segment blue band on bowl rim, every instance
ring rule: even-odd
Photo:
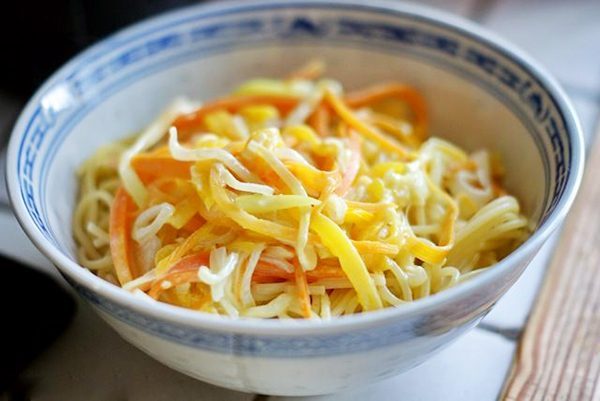
[[[461,44],[451,37],[445,37],[438,33],[417,30],[413,27],[407,29],[395,24],[370,24],[363,20],[346,17],[327,22],[330,26],[325,26],[323,20],[312,21],[308,15],[296,16],[291,24],[275,24],[284,29],[275,33],[275,41],[292,40],[300,36],[304,44],[319,40],[332,33],[353,38],[361,35],[363,39],[374,40],[373,35],[378,31],[386,42],[398,42],[404,45],[411,44],[424,45],[414,38],[425,38],[434,42],[426,45],[428,51],[435,50],[444,55],[461,55],[470,62],[491,73],[491,65],[503,74],[498,77],[498,83],[513,90],[522,96],[536,80],[521,64],[518,72],[489,54],[483,54],[476,49],[468,48],[461,53]],[[52,242],[58,246],[55,236],[47,223],[45,205],[39,206],[35,196],[36,189],[39,200],[43,198],[47,181],[48,164],[52,161],[58,147],[68,132],[85,114],[79,109],[75,114],[52,139],[53,144],[42,160],[40,186],[34,188],[32,175],[37,159],[36,155],[54,122],[54,116],[39,105],[33,113],[20,143],[17,160],[22,199],[39,230]],[[562,140],[556,118],[560,118],[561,126],[567,126],[551,93],[527,93],[531,101],[527,103],[542,121],[546,121],[546,128],[553,149],[555,176],[557,180],[550,202],[547,206],[548,192],[544,197],[545,209],[540,223],[544,222],[552,212],[564,193],[570,168],[564,160],[571,162],[571,144]],[[278,7],[293,8],[311,7],[336,8],[374,12],[372,8],[354,5],[333,4],[329,5],[290,3],[277,5],[245,7],[208,15],[202,12],[173,21],[166,26],[180,26],[184,22],[201,20],[206,18],[243,12],[251,13],[267,8],[271,10]],[[110,70],[102,64],[84,79],[75,80],[79,72],[88,66],[89,60],[85,59],[72,68],[65,81],[56,84],[69,84],[80,90],[100,83],[105,77],[97,71]],[[154,46],[154,55],[163,49],[172,49],[175,44],[182,44],[183,32],[178,36],[172,33],[157,39],[151,35],[166,28],[162,26],[151,28],[138,36],[151,36],[149,43]],[[271,21],[262,22],[254,15],[249,19],[238,23],[249,37],[252,29],[256,34],[264,33],[264,28],[272,28]],[[535,130],[530,128],[528,131],[535,141],[545,166],[549,167],[548,153],[544,149]],[[129,67],[140,59],[132,58],[130,49],[125,49],[121,55],[111,60],[116,60]],[[219,39],[217,32],[231,32],[232,24],[225,25],[225,30],[214,24],[203,30],[212,32],[213,39]],[[127,79],[110,92],[114,93],[149,73],[145,71]],[[531,125],[530,119],[524,118],[520,108],[513,101],[511,111],[521,115],[520,119],[526,125]],[[549,98],[555,113],[549,113],[550,108],[542,106],[544,95]],[[223,51],[236,45],[230,44],[213,47],[214,52]],[[502,92],[485,82],[492,93],[498,97]],[[192,38],[197,37],[200,30],[196,29],[189,33]],[[169,68],[176,64],[172,61],[163,65],[161,69]],[[104,100],[109,94],[96,98],[95,104]],[[469,75],[473,82],[483,82],[474,75]],[[485,44],[497,52],[501,50],[490,44]],[[434,22],[441,27],[448,30],[446,24]],[[128,45],[128,41],[122,39],[120,46]],[[459,31],[459,35],[478,40]],[[189,54],[196,55],[199,49],[193,49]],[[93,104],[87,102],[84,108],[89,109]],[[264,38],[257,38],[259,42],[265,44]],[[180,63],[185,61],[187,57],[180,57]],[[138,37],[134,35],[129,41],[133,41]],[[208,49],[204,49],[204,54],[209,55]],[[349,45],[347,40],[339,44]],[[436,60],[441,66],[442,60]],[[404,51],[410,53],[405,47]]]
[[[96,57],[106,48],[118,48],[145,36],[151,31],[165,29],[167,25],[177,25],[191,20],[259,11],[264,9],[289,8],[336,8],[341,10],[369,12],[378,15],[396,15],[422,21],[435,26],[474,43],[480,43],[511,63],[530,79],[529,84],[542,90],[547,83],[542,82],[530,71],[531,67],[518,57],[514,58],[511,52],[478,35],[445,23],[414,14],[373,6],[363,6],[356,4],[331,3],[326,5],[317,3],[274,3],[251,5],[240,5],[208,14],[202,6],[192,12],[170,14],[170,18],[164,18],[169,22],[161,24],[162,16],[152,24],[140,25],[147,30],[138,29],[114,36],[103,42],[78,58],[50,80],[47,89],[63,82],[76,79],[78,72],[89,65],[93,65]],[[42,110],[39,104],[30,115],[26,130],[19,143],[18,155],[15,160],[18,177],[20,195],[27,212],[39,231],[50,241],[59,246],[51,235],[44,218],[47,214],[39,211],[35,197],[35,189],[41,194],[44,188],[45,179],[39,180],[37,189],[33,187],[33,168],[36,162],[36,154],[55,120],[55,116]],[[552,154],[556,168],[562,165],[561,171],[555,171],[555,176],[560,180],[554,189],[551,202],[546,208],[543,220],[547,219],[553,212],[563,197],[573,167],[572,146],[570,141],[563,141],[561,134],[569,136],[560,130],[570,128],[576,130],[577,122],[566,123],[569,118],[563,114],[560,103],[556,100],[552,89],[543,91],[529,106],[536,108],[546,95],[554,112],[539,114],[540,119],[548,124],[545,127],[552,152],[541,152],[542,158]],[[101,302],[106,306],[107,302],[123,310],[125,313],[113,311],[113,316],[120,313],[122,320],[134,325],[136,317],[130,317],[133,309],[104,297],[99,298],[89,288],[73,283],[81,293],[93,302],[92,297],[105,300]],[[490,62],[486,54],[468,53],[460,53],[474,65],[489,74]],[[293,32],[305,32],[311,29],[311,19],[304,15]],[[438,47],[427,47],[431,51],[437,49],[447,56],[453,45],[447,41],[442,41]],[[357,29],[355,25],[349,32],[353,35],[373,35],[367,30]],[[500,85],[509,85],[511,76],[496,77]],[[49,163],[53,154],[49,151],[44,157],[43,164]],[[406,44],[405,38],[400,35],[391,38]],[[580,177],[574,177],[575,183],[571,182],[571,188],[576,187]],[[361,19],[354,21],[346,19],[345,23],[364,23]],[[195,345],[201,348],[210,349],[210,345]],[[575,148],[581,158],[581,146]],[[35,99],[42,99],[44,94],[38,94]],[[46,177],[47,167],[40,172]],[[580,167],[578,163],[576,174],[580,175]],[[157,322],[165,322],[155,318]],[[177,341],[176,337],[170,339]],[[173,327],[177,326],[169,323]]]

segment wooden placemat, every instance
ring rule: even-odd
[[[572,210],[568,216],[556,251],[534,308],[521,338],[514,365],[501,398],[507,401],[560,400],[569,401],[600,400],[600,140],[596,140],[594,148],[590,154],[581,188]]]

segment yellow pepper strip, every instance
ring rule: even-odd
[[[299,141],[303,143],[307,143],[313,148],[322,144],[322,142],[318,135],[310,126],[304,125],[295,125],[293,126],[289,126],[284,128],[282,134],[283,137],[292,137]]]
[[[290,160],[284,162],[285,167],[298,179],[309,194],[314,195],[318,195],[330,184],[330,180],[340,181],[340,177],[339,172],[330,172],[319,170],[313,166],[295,161],[288,161]]]
[[[444,200],[447,205],[447,212],[442,225],[442,233],[440,236],[439,242],[441,246],[452,245],[454,242],[454,225],[457,218],[459,210],[456,201],[440,188],[432,182],[428,175],[424,175],[428,186],[433,193]]]
[[[375,178],[367,187],[367,192],[373,200],[378,201],[379,201],[383,198],[386,187],[382,179],[380,178]]]
[[[409,236],[406,243],[409,250],[414,256],[421,260],[431,264],[437,264],[443,262],[447,255],[450,249],[450,246],[438,246],[426,239],[413,236]]]
[[[400,248],[396,245],[382,242],[378,241],[360,240],[352,240],[352,243],[358,252],[362,254],[378,254],[395,256],[400,252]]]
[[[321,201],[307,196],[293,195],[265,195],[253,194],[251,195],[244,195],[238,196],[235,200],[236,205],[247,212],[252,213],[265,213],[279,210],[318,205],[322,202]]]
[[[282,242],[289,244],[295,244],[297,235],[297,229],[279,224],[268,220],[258,218],[243,210],[231,200],[223,187],[216,169],[211,169],[210,183],[211,193],[218,208],[229,218],[245,229],[261,234],[270,238],[274,238]]]
[[[316,213],[311,220],[311,228],[319,237],[324,246],[334,255],[339,259],[342,269],[350,281],[357,294],[360,303],[364,311],[379,309],[383,307],[379,294],[373,281],[360,255],[355,247],[340,227],[331,220],[319,213]]]
[[[384,176],[387,171],[392,171],[399,174],[402,174],[406,172],[406,165],[401,162],[383,162],[379,163],[372,167],[370,171],[373,176],[380,177]]]
[[[436,195],[444,199],[448,207],[445,218],[442,223],[442,233],[439,240],[439,245],[432,244],[432,242],[422,238],[418,238],[411,235],[407,239],[407,245],[410,251],[418,258],[428,263],[434,264],[438,264],[444,261],[452,247],[454,240],[454,224],[458,215],[458,207],[455,201],[447,194],[431,181],[429,177],[425,175],[428,187]]]
[[[232,115],[228,112],[223,110],[220,110],[207,114],[204,119],[204,123],[208,131],[216,134],[222,137],[233,139],[243,139],[244,137],[243,133],[237,128]]]
[[[156,270],[157,274],[165,273],[168,269],[172,265],[192,251],[196,247],[198,243],[209,238],[211,232],[215,227],[213,223],[208,222],[186,238],[183,242],[172,249],[167,248],[162,252],[160,260],[157,264]]]
[[[372,112],[369,119],[372,124],[384,130],[393,134],[398,138],[414,148],[418,148],[422,141],[414,135],[412,125],[406,121],[393,118],[383,114]]]
[[[161,262],[162,260],[167,258],[176,250],[178,246],[176,243],[171,243],[173,244],[168,244],[162,247],[156,252],[154,260],[155,266],[158,266]]]
[[[262,78],[258,78],[249,80],[240,85],[234,92],[235,95],[263,95],[286,96],[290,96],[299,97],[305,95],[301,87],[293,82]]]
[[[252,141],[248,145],[249,149],[263,159],[269,166],[281,179],[294,195],[308,197],[306,190],[302,184],[287,168],[282,161],[266,148]],[[316,266],[316,258],[310,259],[307,253],[307,247],[310,222],[311,208],[308,206],[298,208],[300,216],[299,220],[297,240],[295,246],[298,260],[303,269],[310,270]]]
[[[330,104],[343,121],[353,128],[365,137],[379,144],[383,148],[389,151],[396,153],[405,158],[409,156],[409,152],[396,141],[379,132],[373,127],[364,122],[354,114],[350,108],[345,105],[343,101],[327,88],[325,91],[325,98]]]
[[[244,119],[250,130],[251,131],[264,128],[271,122],[277,121],[280,117],[279,109],[269,105],[252,105],[240,109],[239,113]]]
[[[390,203],[378,202],[373,203],[371,202],[366,202],[352,201],[346,199],[345,201],[348,207],[351,208],[361,209],[366,211],[375,212],[385,210],[391,207],[394,207],[394,205]]]
[[[198,202],[197,197],[191,198],[189,197],[184,199],[175,206],[175,211],[171,217],[166,221],[175,228],[180,229],[187,224],[192,217],[199,211],[193,202]]]
[[[374,216],[374,214],[363,209],[353,208],[349,208],[346,213],[344,219],[344,223],[362,223],[370,221]]]

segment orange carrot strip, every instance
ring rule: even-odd
[[[205,219],[200,216],[201,215],[195,214],[181,229],[181,231],[190,235],[195,232],[206,222]]]
[[[294,279],[294,275],[268,263],[261,261],[259,261],[253,273],[252,282],[265,283],[270,282],[287,281],[291,281]]]
[[[297,79],[314,80],[321,76],[325,70],[325,65],[323,61],[319,60],[311,60],[305,64],[298,69],[292,72],[287,78],[291,80],[293,79]]]
[[[166,290],[173,287],[181,284],[188,283],[198,282],[199,280],[197,272],[197,268],[189,268],[187,271],[173,272],[163,279],[152,284],[148,295],[155,299],[158,299],[161,293]],[[168,287],[164,288],[161,286],[166,282],[170,283]]]
[[[341,119],[352,128],[359,132],[363,136],[377,143],[383,148],[398,154],[403,157],[408,157],[408,152],[397,140],[382,133],[356,116],[355,114],[347,104],[330,90],[325,90],[325,98]]]
[[[130,234],[135,206],[132,200],[123,187],[119,187],[115,195],[115,198],[111,207],[109,229],[111,255],[119,283],[122,285],[139,276],[139,272],[133,256],[133,244]]]
[[[428,123],[426,102],[421,94],[415,89],[405,85],[397,83],[388,83],[374,86],[347,94],[344,99],[347,105],[352,108],[358,108],[366,106],[389,97],[395,97],[407,103],[411,108],[415,116],[415,135],[419,140],[424,140],[427,135],[427,127]]]
[[[260,261],[256,267],[253,275],[252,282],[257,283],[267,283],[287,281],[291,282],[291,281],[295,280],[295,275],[263,261]],[[307,281],[309,283],[328,278],[346,278],[346,276],[342,269],[338,266],[319,266],[313,270],[305,272]]]
[[[234,95],[236,96],[227,97],[213,102],[207,103],[194,112],[178,117],[173,124],[178,130],[184,132],[201,126],[206,115],[212,112],[223,109],[233,113],[246,106],[260,104],[267,104],[278,108],[282,114],[286,114],[294,108],[298,102],[298,98],[272,95]]]
[[[162,291],[180,284],[186,283],[197,282],[199,281],[198,274],[198,270],[201,265],[206,265],[209,260],[209,255],[206,253],[197,253],[183,258],[172,267],[165,274],[158,278],[153,282],[148,295],[157,300]],[[170,284],[167,288],[163,288],[163,282],[169,282]]]
[[[166,156],[156,156],[150,153],[142,153],[133,157],[131,161],[131,165],[143,182],[146,183],[150,182],[157,178],[164,178],[169,177],[186,179],[190,179],[190,169],[193,163],[191,162],[180,161],[172,158],[170,155]]]
[[[294,273],[296,285],[298,291],[298,295],[300,303],[301,310],[305,318],[310,318],[312,314],[310,297],[306,273],[300,265],[297,260],[294,260]]]
[[[317,133],[321,136],[329,136],[330,111],[326,103],[321,102],[320,104],[311,115],[308,120],[309,125],[313,127]]]

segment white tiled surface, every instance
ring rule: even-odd
[[[247,401],[254,399],[253,395],[236,392],[206,384],[178,373],[166,367],[124,341],[110,328],[86,305],[80,302],[75,319],[68,329],[49,350],[34,362],[22,377],[23,382],[31,383],[30,398],[36,401],[60,401],[64,400],[77,401],[102,401],[117,400],[140,401],[161,401],[196,400],[211,401],[224,400]]]
[[[26,378],[38,384],[31,396],[33,400],[173,400],[221,400],[244,401],[254,397],[197,382],[164,367],[127,344],[84,306],[80,308],[73,325],[26,373]],[[591,139],[600,112],[600,1],[579,1],[535,0],[524,2],[517,0],[461,0],[455,1],[427,0],[423,2],[464,16],[477,18],[485,25],[518,44],[553,72],[565,86],[581,118],[587,139]],[[351,392],[322,397],[302,398],[303,401],[413,400],[417,401],[444,400],[478,401],[496,399],[506,376],[516,347],[514,342],[492,332],[476,329],[421,366],[401,376]],[[518,332],[524,325],[554,246],[555,237],[543,249],[517,283],[498,303],[496,307],[484,320],[485,327]],[[48,271],[52,267],[24,237],[13,217],[6,213],[0,213],[0,251]],[[269,401],[284,401],[289,399],[269,397]],[[0,126],[5,119],[0,113]]]
[[[482,17],[483,24],[520,46],[533,56],[557,77],[569,95],[581,121],[586,141],[586,149],[590,148],[600,113],[600,1],[578,1],[536,0],[525,2],[514,0],[498,0],[489,15]],[[485,319],[485,323],[496,327],[516,329],[524,326],[552,252],[557,234],[543,248],[520,279],[498,303],[496,307]]]
[[[501,389],[512,360],[512,356],[515,350],[515,344],[497,335],[480,330],[474,330],[462,337],[440,353],[422,365],[408,372],[376,384],[352,391],[319,397],[269,397],[269,401],[396,401],[400,400],[421,401],[440,400],[438,401],[495,400]]]
[[[542,283],[547,266],[558,238],[559,233],[555,233],[542,248],[539,253],[530,264],[520,278],[498,302],[492,311],[483,320],[484,325],[490,325],[502,330],[511,329],[519,329],[524,327],[531,307],[535,301],[537,291]]]

